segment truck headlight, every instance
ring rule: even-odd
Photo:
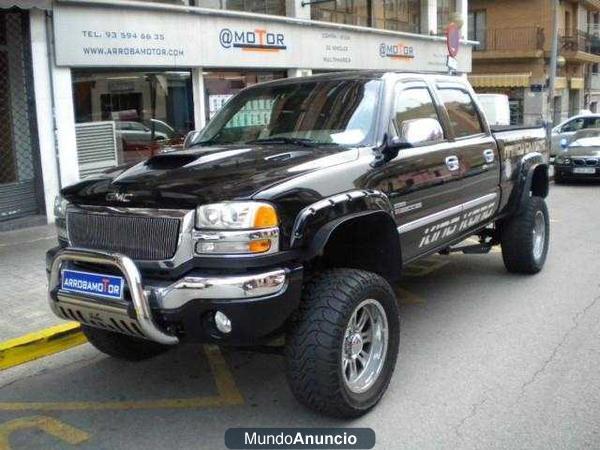
[[[68,241],[68,237],[66,221],[66,213],[69,202],[60,194],[55,197],[54,205],[54,209],[55,223],[58,237],[60,239]]]
[[[220,255],[229,254],[242,255],[274,253],[278,251],[279,241],[278,217],[274,207],[267,203],[251,201],[247,202],[226,202],[199,206],[196,211],[196,227],[198,231],[194,233],[195,242],[195,253],[205,255]]]
[[[225,202],[220,203],[205,205],[198,207],[196,211],[196,228],[206,230],[231,230],[254,229],[270,228],[278,226],[278,218],[275,210],[273,206],[267,203],[259,202]]]

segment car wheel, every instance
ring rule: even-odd
[[[398,309],[393,291],[387,281],[379,275],[357,269],[334,269],[323,272],[306,284],[303,294],[303,300],[287,336],[286,358],[288,379],[292,392],[299,401],[313,410],[333,417],[348,418],[361,416],[374,407],[386,391],[395,367],[399,344],[399,324]]]
[[[502,253],[505,266],[509,272],[516,273],[534,274],[541,270],[546,260],[549,244],[549,217],[547,207],[544,199],[536,196],[530,196],[521,210],[501,225],[501,241]]]
[[[81,328],[88,341],[98,350],[112,357],[130,361],[139,361],[151,358],[169,350],[172,346],[167,346],[143,339],[84,325],[82,323]]]

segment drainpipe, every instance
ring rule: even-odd
[[[49,86],[51,94],[49,99],[52,113],[52,118],[51,116],[54,141],[55,154],[58,176],[58,181],[59,191],[63,186],[61,173],[61,165],[58,148],[58,143],[56,138],[57,128],[55,109],[54,89],[53,68],[53,53],[54,43],[51,31],[52,21],[51,11],[46,11],[45,18],[46,22],[45,27],[47,47],[47,55],[49,78]]]

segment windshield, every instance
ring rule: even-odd
[[[590,137],[586,137],[580,138],[574,141],[569,144],[569,147],[600,147],[600,136],[594,136]]]
[[[381,80],[317,80],[290,84],[257,86],[246,90],[231,99],[190,144],[190,146],[203,145],[266,143],[275,143],[288,142],[306,146],[319,144],[360,146],[373,144],[373,131]]]

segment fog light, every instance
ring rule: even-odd
[[[232,328],[231,322],[229,318],[224,314],[219,311],[215,313],[214,318],[217,329],[221,332],[227,334],[231,332]]]

